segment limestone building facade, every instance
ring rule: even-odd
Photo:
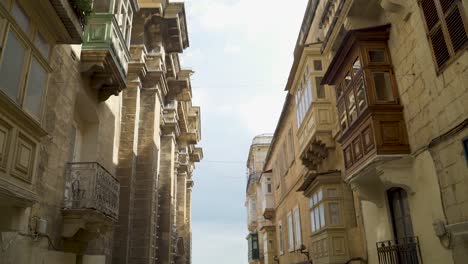
[[[466,240],[468,228],[467,208],[468,156],[468,46],[467,1],[417,0],[404,1],[392,0],[339,0],[319,1],[311,0],[308,4],[294,53],[294,61],[286,88],[287,94],[281,115],[267,157],[264,172],[273,174],[275,189],[274,223],[277,248],[275,256],[279,263],[300,263],[306,259],[299,254],[304,247],[313,263],[342,263],[348,258],[356,263],[466,263],[468,251]],[[310,215],[301,212],[310,208]],[[341,224],[340,228],[332,226],[337,222]],[[311,198],[308,203],[301,195]],[[295,218],[297,207],[299,217]]]
[[[147,263],[191,263],[191,236],[190,217],[194,164],[203,158],[203,150],[196,146],[201,137],[200,107],[192,105],[191,70],[181,67],[179,56],[189,45],[184,4],[160,0],[96,0],[92,1],[66,0],[1,0],[0,5],[0,157],[0,263],[10,264],[53,263],[67,264],[116,263],[134,264]]]
[[[260,234],[262,230],[271,229],[272,224],[268,217],[264,217],[264,213],[274,204],[272,189],[272,181],[271,176],[265,176],[263,172],[265,159],[269,149],[272,138],[272,135],[266,134],[255,136],[250,147],[247,163],[247,176],[246,199],[245,205],[247,210],[247,226],[249,233],[247,237],[249,249],[248,258],[250,263],[263,263],[259,261],[261,256],[268,253],[268,251],[264,249],[265,242]]]

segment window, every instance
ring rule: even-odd
[[[322,69],[322,61],[320,60],[314,60],[313,63],[315,72],[316,71],[321,71]]]
[[[271,193],[272,191],[272,187],[271,183],[268,183],[267,186],[267,193]]]
[[[318,232],[326,226],[341,225],[340,201],[341,197],[338,196],[338,192],[337,188],[327,188],[325,194],[321,189],[315,192],[309,200],[310,216],[311,229],[312,233]]]
[[[115,14],[121,31],[126,43],[129,48],[130,45],[131,31],[132,27],[133,13],[131,5],[129,0],[119,0],[115,7],[116,9]]]
[[[312,79],[310,78],[310,74],[307,69],[301,79],[299,86],[298,84],[298,89],[296,92],[295,98],[297,111],[297,119],[298,127],[299,127],[306,115],[311,103],[312,103],[313,99],[313,88]]]
[[[32,117],[39,121],[41,118],[43,95],[46,91],[48,75],[48,67],[46,66],[50,51],[51,46],[41,33],[33,22],[20,6],[15,3],[11,8],[11,15],[13,20],[6,22],[6,35],[0,34],[0,46],[4,47],[0,59],[0,91],[2,92]]]
[[[288,249],[290,252],[294,251],[294,238],[293,221],[292,214],[290,213],[289,212],[287,216],[288,234]]]
[[[278,224],[279,241],[279,247],[280,255],[283,255],[284,253],[284,245],[283,228],[282,223],[280,220]]]
[[[310,208],[311,226],[312,232],[314,232],[318,231],[323,227],[325,226],[325,218],[324,205],[322,202],[323,197],[323,193],[322,190],[320,190],[314,194],[310,200],[309,204]]]
[[[464,11],[463,1],[457,0],[446,1],[444,0],[420,0],[419,3],[421,7],[425,22],[426,27],[425,27],[432,49],[437,68],[439,72],[446,66],[449,61],[463,51],[468,42],[468,25],[466,25],[466,15]]]
[[[288,145],[288,168],[293,163],[295,158],[294,147],[294,137],[293,128],[291,127],[288,132],[287,147]]]
[[[324,85],[321,84],[323,77],[315,77],[316,86],[317,92],[317,98],[322,99],[324,99],[326,97],[325,93],[325,89]]]
[[[377,101],[383,102],[387,102],[394,101],[393,93],[392,88],[390,77],[390,73],[388,72],[373,72],[372,74],[373,82],[376,92],[376,97]]]
[[[299,208],[295,208],[294,213],[294,221],[295,239],[295,249],[297,250],[301,248],[302,243],[301,230],[300,219],[300,215]]]

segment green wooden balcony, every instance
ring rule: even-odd
[[[100,101],[104,101],[112,95],[117,95],[126,87],[126,83],[128,70],[128,64],[130,56],[129,50],[116,18],[114,14],[110,13],[96,13],[91,15],[85,28],[81,59],[82,63],[82,71],[88,73],[91,78],[91,86],[98,90],[98,97]]]

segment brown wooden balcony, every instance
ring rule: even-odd
[[[403,108],[400,104],[399,96],[390,55],[387,44],[390,26],[386,25],[376,27],[349,31],[329,66],[324,78],[324,83],[334,85],[336,90],[339,125],[341,130],[338,139],[343,147],[346,172],[346,178],[363,168],[364,164],[375,159],[409,154],[410,150],[405,122],[403,115]]]

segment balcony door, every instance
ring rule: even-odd
[[[406,191],[400,188],[395,188],[388,191],[388,197],[391,216],[392,220],[393,228],[394,235],[396,240],[403,239],[409,237],[413,237],[414,235],[407,194]]]
[[[413,228],[409,205],[407,192],[400,188],[389,189],[388,194],[389,207],[391,216],[395,240],[381,243],[380,242],[379,263],[400,264],[420,264],[420,252],[418,238],[414,236]]]

